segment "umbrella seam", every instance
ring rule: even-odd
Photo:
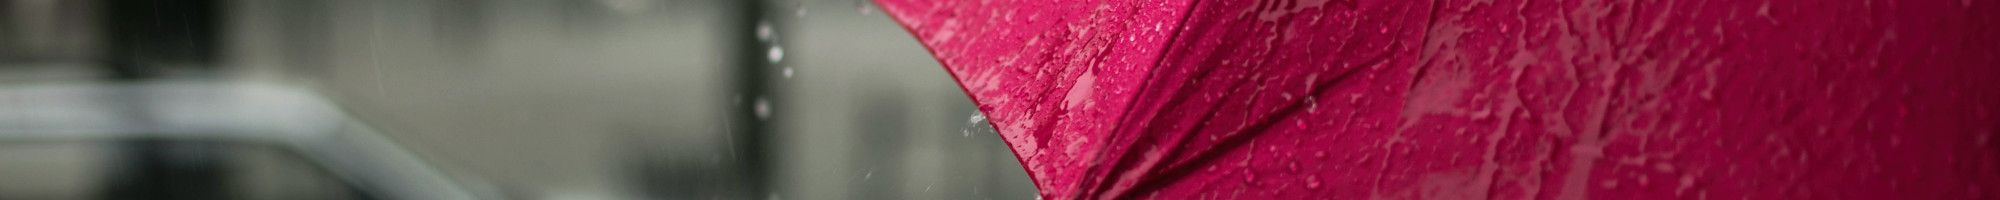
[[[1179,41],[1186,29],[1186,24],[1194,15],[1193,11],[1201,5],[1202,0],[1189,0],[1188,6],[1180,11],[1181,17],[1173,28],[1170,36],[1161,45],[1163,50],[1154,56],[1155,60],[1150,65],[1144,78],[1139,79],[1137,92],[1127,99],[1125,108],[1121,112],[1118,122],[1122,124],[1135,115],[1131,110],[1139,104],[1137,100],[1150,93],[1152,88],[1149,83],[1160,73],[1160,67],[1168,55],[1178,49],[1172,45]],[[1118,137],[1127,126],[1114,126],[1110,133],[1112,138]],[[1099,152],[1098,156],[1093,159],[1093,163],[1102,162],[1104,152]],[[1108,147],[1115,144],[1116,140],[1107,140],[1104,147]],[[1075,189],[1083,189],[1083,182],[1078,182]],[[1072,190],[1073,194],[1082,195],[1081,190]],[[1089,174],[1090,170],[1084,173]],[[1083,196],[1075,196],[1079,198]]]

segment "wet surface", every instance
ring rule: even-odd
[[[881,0],[882,8],[910,28],[958,79],[1023,161],[1047,198],[1241,199],[1271,197],[1357,199],[1632,199],[1825,199],[1972,199],[2000,197],[1992,188],[2000,185],[2000,145],[1993,142],[2000,102],[2000,37],[2000,7],[1969,1],[1434,1],[1313,0],[1217,1],[939,1]]]

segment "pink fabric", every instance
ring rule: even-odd
[[[990,118],[1034,178],[1044,197],[1059,199],[1478,199],[2000,199],[2000,115],[2000,4],[1967,0],[1576,1],[1520,0],[1425,1],[1389,0],[1091,0],[876,0],[889,13],[927,45]]]

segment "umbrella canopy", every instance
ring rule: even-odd
[[[2000,141],[1994,141],[2000,115],[2000,5],[1970,1],[1755,1],[1469,0],[1447,1],[1359,0],[875,0],[929,48],[991,120],[1048,199],[1249,199],[1282,198],[1337,199],[1632,199],[1821,199],[1971,199],[2000,197]]]

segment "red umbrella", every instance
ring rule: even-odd
[[[1970,1],[1766,1],[1302,0],[1210,1],[1188,0],[876,0],[929,47],[1004,136],[1045,197],[1059,199],[1462,199],[1485,198],[1522,199],[1963,199],[2000,198],[2000,141],[1994,141],[2000,107],[2000,5]]]

